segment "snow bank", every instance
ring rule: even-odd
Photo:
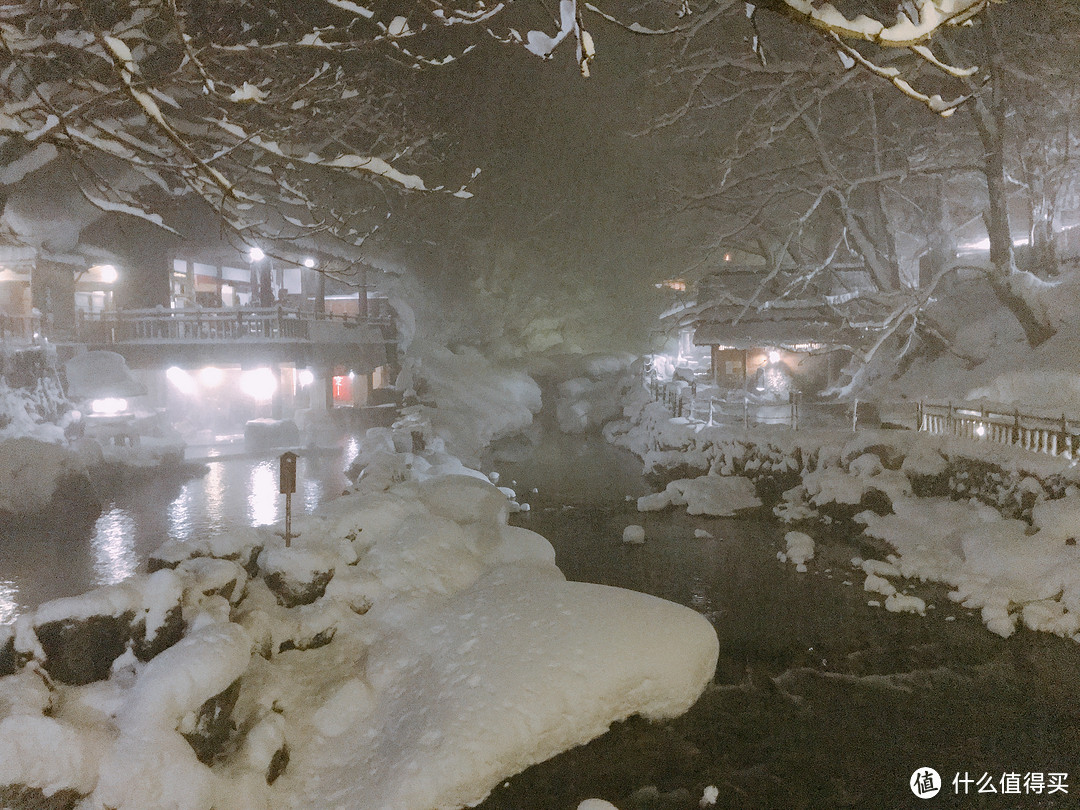
[[[895,378],[896,357],[892,352],[883,352],[877,380],[873,382],[868,396],[884,401],[931,399],[956,402],[975,402],[983,399],[1034,414],[1060,418],[1063,413],[1072,418],[1080,418],[1080,374],[1075,369],[1075,359],[1080,351],[1080,324],[1074,316],[1080,306],[1080,271],[1066,270],[1049,282],[1025,272],[1012,273],[1008,282],[1031,306],[1036,319],[1057,331],[1054,336],[1036,348],[1029,347],[1015,317],[1005,309],[982,279],[955,282],[950,290],[939,293],[928,311],[935,322],[944,326],[951,351],[938,357],[917,356],[902,376]]]
[[[607,429],[608,437],[640,453],[653,473],[692,466],[710,472],[698,478],[677,480],[663,492],[640,499],[639,508],[658,508],[694,499],[686,493],[689,480],[711,488],[714,481],[742,482],[731,486],[746,487],[748,475],[760,482],[781,481],[786,488],[773,512],[786,521],[833,528],[837,520],[865,525],[865,534],[889,544],[894,551],[883,560],[857,560],[866,592],[883,598],[887,611],[925,614],[928,607],[922,597],[905,592],[912,580],[948,584],[950,600],[979,612],[988,629],[1006,637],[1022,626],[1080,640],[1080,474],[1071,461],[1008,446],[892,430],[857,432],[708,428],[673,419],[652,404],[636,407],[629,421]],[[778,557],[804,568],[814,551],[814,540],[798,532],[788,532]]]
[[[716,638],[708,622],[693,612],[648,596],[598,585],[565,582],[553,567],[537,570],[500,568],[486,574],[471,587],[373,648],[366,667],[377,706],[363,724],[366,738],[350,740],[304,765],[303,780],[311,789],[330,790],[336,802],[355,792],[356,773],[364,773],[364,806],[379,810],[412,807],[461,807],[481,801],[493,785],[525,767],[603,733],[612,721],[637,713],[655,719],[679,715],[692,705],[715,667]],[[627,644],[634,634],[650,639],[648,644]]]
[[[559,385],[556,403],[556,417],[560,430],[565,433],[576,434],[599,429],[607,422],[622,415],[624,400],[640,379],[640,374],[633,370],[634,358],[627,355],[589,357],[582,362],[584,375],[564,381]]]
[[[131,397],[145,395],[147,389],[132,376],[123,356],[114,352],[99,350],[90,350],[77,355],[64,364],[68,395],[74,399],[90,399],[108,397]]]
[[[980,610],[989,629],[1003,636],[1011,635],[1021,622],[1028,627],[1080,640],[1080,550],[1076,545],[1076,535],[1080,534],[1080,492],[1072,488],[1066,497],[1035,505],[1032,524],[1005,518],[983,504],[956,502],[940,499],[904,499],[894,504],[895,514],[880,516],[869,513],[859,516],[866,524],[866,534],[888,541],[898,552],[891,561],[896,572],[904,577],[944,583],[953,588],[948,597],[967,608]],[[881,586],[872,589],[886,593]]]
[[[295,521],[291,548],[267,527],[189,544],[172,543],[155,554],[156,574],[52,604],[20,618],[6,649],[16,668],[0,680],[0,784],[76,792],[86,808],[274,808],[278,807],[453,808],[478,802],[500,781],[528,766],[601,734],[612,722],[634,714],[663,719],[686,711],[712,678],[718,654],[717,636],[706,618],[687,608],[630,591],[563,580],[546,539],[505,522],[511,506],[503,492],[479,476],[421,474],[418,478],[355,492]],[[73,642],[101,639],[85,662],[74,654],[46,690],[38,670],[58,672],[56,633]]]

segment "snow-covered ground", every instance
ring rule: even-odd
[[[608,425],[607,437],[641,455],[648,471],[663,477],[665,470],[678,470],[680,477],[662,492],[639,499],[640,510],[685,504],[696,513],[723,515],[754,506],[749,480],[785,490],[772,511],[799,531],[788,532],[778,557],[805,570],[814,562],[815,533],[828,534],[834,519],[853,521],[852,531],[888,544],[892,551],[880,559],[851,559],[871,604],[882,604],[887,610],[924,613],[929,607],[923,598],[911,593],[921,581],[949,585],[948,600],[980,613],[989,630],[1007,637],[1021,626],[1080,640],[1080,471],[1072,461],[1009,447],[895,430],[797,432],[784,428],[733,431],[670,418],[663,406],[640,399],[626,408],[629,419]],[[687,468],[700,471],[700,476],[686,478]]]
[[[155,554],[151,574],[42,606],[0,634],[0,784],[32,796],[53,796],[80,808],[455,808],[478,802],[507,776],[602,734],[612,722],[637,714],[656,719],[677,716],[692,705],[714,675],[719,643],[710,622],[695,611],[641,593],[565,580],[544,537],[506,523],[515,497],[443,450],[446,445],[467,446],[528,424],[535,384],[522,374],[503,379],[468,352],[458,352],[423,380],[433,404],[411,409],[393,429],[372,429],[359,455],[363,471],[353,492],[294,522],[291,545],[269,528],[243,529],[193,543],[170,542]],[[479,390],[499,390],[506,396],[494,407],[450,410],[472,374]]]

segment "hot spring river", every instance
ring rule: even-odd
[[[632,588],[688,605],[714,622],[722,648],[715,681],[686,717],[654,725],[633,718],[596,741],[529,770],[509,781],[480,806],[485,810],[572,810],[585,798],[604,798],[623,810],[695,809],[707,785],[718,788],[717,807],[774,810],[793,808],[1063,808],[1080,806],[1080,644],[1022,630],[1006,641],[988,632],[970,612],[949,603],[942,588],[926,587],[918,592],[936,607],[924,618],[868,606],[860,575],[849,566],[856,546],[820,542],[806,574],[776,560],[785,528],[764,520],[696,518],[677,510],[642,514],[625,498],[647,492],[635,459],[596,440],[550,439],[517,463],[495,466],[531,509],[511,519],[551,539],[567,578]],[[115,499],[85,536],[5,536],[0,563],[0,623],[42,601],[122,579],[141,569],[148,553],[170,535],[183,537],[236,525],[275,522],[281,518],[274,457],[215,460],[204,477],[135,486]],[[340,472],[357,449],[346,442],[338,452],[301,460],[296,510],[310,511],[345,485]],[[943,782],[939,794],[923,800],[908,787],[913,774],[935,769]],[[638,547],[621,543],[624,526],[644,524],[648,540]],[[706,529],[712,538],[695,538],[695,529]]]

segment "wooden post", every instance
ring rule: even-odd
[[[280,456],[279,479],[279,492],[286,495],[285,526],[285,532],[284,536],[286,547],[291,546],[291,496],[296,490],[296,467],[297,455],[291,451],[287,451]]]

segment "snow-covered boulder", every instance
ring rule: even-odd
[[[0,441],[0,519],[26,519],[45,514],[64,514],[68,520],[77,517],[96,517],[101,509],[91,483],[90,474],[82,456],[62,446],[27,437],[19,437]]]
[[[755,493],[754,485],[749,479],[737,476],[706,475],[691,479],[680,479],[670,482],[663,492],[640,497],[637,503],[639,511],[654,511],[673,506],[686,506],[688,515],[730,516],[744,510],[760,507],[762,503]]]

